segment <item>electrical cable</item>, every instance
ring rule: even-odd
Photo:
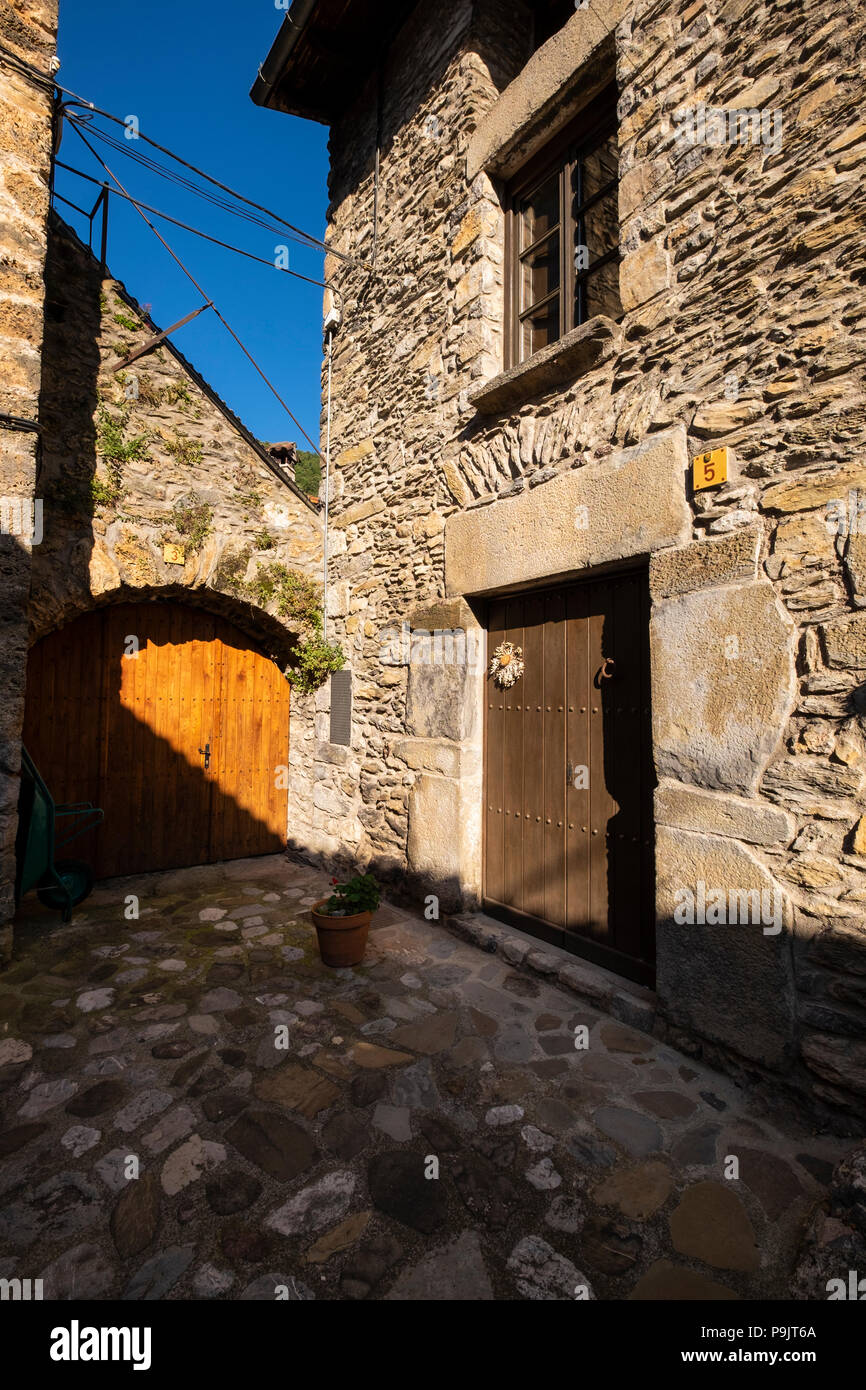
[[[108,192],[129,202],[134,206],[190,232],[211,243],[315,286],[327,289],[327,284],[284,267],[277,266],[274,262],[258,256],[242,248],[221,240],[157,209],[117,189],[109,189]],[[58,160],[56,164],[65,170],[100,187],[106,186],[97,179]],[[74,207],[69,201],[59,194],[55,194],[56,197]],[[76,207],[79,212],[84,211]]]
[[[245,205],[273,219],[283,227],[302,238],[304,242],[353,265],[370,270],[369,265],[334,249],[325,242],[304,231],[264,206],[246,197],[184,159],[170,149],[153,140],[139,131],[137,137],[169,157],[184,168],[189,170]],[[85,102],[91,121],[93,115],[98,115],[123,127],[128,128],[125,120]],[[145,157],[116,142],[115,147],[126,153],[143,160]],[[104,140],[111,140],[105,132],[100,132],[94,126],[94,133]],[[154,161],[154,172],[165,172],[167,177],[173,177]],[[193,192],[197,192],[202,196],[207,196],[203,190],[198,190],[192,185],[187,183]],[[65,114],[72,103],[65,103],[61,111]]]
[[[327,385],[325,477],[324,517],[323,522],[323,641],[327,642],[328,569],[329,552],[328,541],[330,486],[331,431],[332,367],[333,331],[328,332],[328,362]]]
[[[341,260],[365,269],[372,269],[369,265],[333,248],[323,241],[295,226],[271,210],[249,199],[139,131],[137,137],[246,206],[264,214],[301,239],[303,243],[321,250]],[[127,122],[110,112],[105,111],[57,81],[55,77],[39,69],[0,42],[0,55],[21,74],[25,75],[40,84],[48,94],[58,91],[73,99],[60,107],[63,115],[72,103],[83,106],[91,117],[98,115],[127,129]],[[172,177],[170,172],[155,165],[155,172],[163,172],[165,177]],[[186,185],[203,197],[208,196],[204,190],[196,190],[192,184]],[[101,139],[108,138],[104,132],[98,132]]]
[[[70,114],[65,106],[62,111],[70,123],[80,122],[93,138],[98,139],[142,166],[149,171],[158,175],[180,187],[184,188],[216,207],[254,225],[260,226],[276,235],[282,235],[309,249],[322,250],[320,244],[308,235],[290,229],[288,233],[271,222],[232,205],[228,199],[222,198],[196,186],[193,181],[166,168],[157,161],[118,140],[88,122],[82,122],[80,116]]]
[[[43,427],[40,423],[34,420],[5,413],[0,411],[0,427],[6,428],[16,431],[41,433]]]
[[[305,438],[321,461],[320,451],[267,376],[211,299],[186,266],[154,225],[150,221],[114,173],[94,149],[77,125],[72,124],[73,129],[93,156],[123,193],[127,196],[139,215],[171,256],[205,301],[211,305],[215,314],[248,359],[267,386]]]

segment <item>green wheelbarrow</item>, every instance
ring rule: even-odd
[[[73,907],[83,901],[92,891],[94,880],[90,866],[84,861],[55,858],[56,851],[103,822],[104,812],[89,802],[56,805],[28,752],[22,748],[21,784],[18,809],[19,819],[16,843],[16,868],[15,901],[17,906],[24,894],[35,888],[41,902],[47,907],[61,911],[64,924],[71,920]]]

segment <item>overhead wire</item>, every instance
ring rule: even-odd
[[[277,227],[275,217],[267,220],[232,204],[228,198],[223,198],[197,186],[192,180],[166,167],[146,154],[133,148],[133,142],[126,143],[113,137],[90,122],[84,123],[79,115],[71,115],[68,104],[61,109],[70,123],[80,122],[87,129],[89,134],[164,179],[186,189],[209,203],[243,220],[314,250],[324,250],[323,245],[315,238],[294,228],[287,223]]]
[[[348,263],[367,269],[373,269],[370,265],[334,248],[324,241],[297,227],[271,210],[246,197],[174,152],[145,135],[139,129],[134,141],[123,142],[115,141],[114,147],[142,161],[148,158],[137,151],[132,151],[129,147],[140,139],[244,205],[266,215],[309,245]],[[97,115],[128,129],[128,123],[121,118],[94,106],[90,103],[86,103],[89,119]],[[212,196],[183,180],[183,176],[166,170],[156,161],[152,161],[153,170],[181,182],[202,197]],[[93,133],[106,142],[112,143],[111,137],[94,125]],[[72,103],[66,103],[63,109],[65,113]]]
[[[319,458],[322,453],[237,334],[180,258],[146,215],[145,211],[224,248],[319,287],[330,288],[339,301],[342,297],[335,286],[304,276],[221,240],[152,207],[133,197],[85,137],[81,127],[86,124],[91,135],[137,161],[142,166],[198,196],[224,211],[279,235],[289,234],[289,238],[312,249],[317,249],[344,262],[375,273],[373,266],[336,249],[284,219],[280,215],[244,196],[138,130],[135,136],[229,196],[223,199],[138,150],[133,151],[94,124],[93,117],[99,116],[128,129],[128,121],[102,109],[58,81],[54,75],[42,71],[0,42],[0,56],[16,71],[32,80],[51,96],[61,93],[72,100],[58,106],[60,112],[117,187],[109,190],[129,202],[204,299],[204,308],[210,307]],[[73,116],[68,109],[74,105],[84,107],[83,111]],[[100,182],[78,170],[69,171],[96,183]],[[253,211],[249,213],[234,205],[230,199]],[[254,213],[262,213],[267,221]]]
[[[138,205],[136,201],[86,138],[77,123],[69,123],[91,154],[104,169],[112,180],[127,197],[139,215],[190,281],[221,322],[316,454],[321,459],[321,452],[245,345],[192,273]]]
[[[216,245],[259,263],[315,286],[329,289],[328,283],[304,275],[289,268],[276,265],[274,261],[266,259],[244,249],[215,237],[160,210],[118,189],[109,189],[110,193],[174,225]],[[97,179],[57,159],[57,166],[75,175],[100,187],[106,186]],[[63,201],[69,203],[62,195],[54,194]],[[76,208],[80,213],[84,210]]]
[[[370,265],[335,249],[322,240],[289,222],[278,214],[242,194],[191,163],[169,148],[160,144],[139,130],[135,139],[143,141],[245,206],[265,215],[308,245],[344,261],[366,269],[373,269]],[[42,86],[47,93],[59,92],[71,98],[61,109],[64,114],[72,104],[83,106],[90,119],[99,116],[127,129],[128,122],[115,114],[104,110],[59,82],[52,74],[42,71],[0,42],[0,54],[10,65]],[[103,139],[110,140],[106,133],[93,126],[93,132]],[[204,190],[196,190],[193,184],[186,185],[203,197],[208,196]],[[159,166],[155,171],[164,173],[166,177],[172,177],[171,172]],[[133,153],[120,144],[115,146],[128,154]],[[175,175],[179,182],[182,176]]]

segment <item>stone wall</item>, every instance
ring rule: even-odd
[[[795,11],[759,0],[637,3],[581,12],[527,63],[528,14],[518,2],[419,6],[383,60],[376,273],[330,261],[347,313],[334,350],[334,627],[351,655],[356,688],[353,748],[339,759],[322,743],[307,845],[327,855],[342,841],[359,857],[471,904],[476,899],[481,855],[467,803],[480,802],[477,675],[381,659],[388,632],[404,623],[423,628],[436,605],[462,604],[461,625],[479,621],[475,594],[636,554],[650,554],[657,829],[660,1013],[673,1037],[700,1036],[709,1048],[785,1074],[834,1107],[866,1108],[866,822],[863,813],[866,683],[866,550],[856,519],[864,493],[863,272],[861,239],[866,131],[858,107],[864,14],[819,3]],[[502,374],[503,232],[500,178],[601,84],[608,57],[616,63],[619,103],[622,322],[599,321],[535,374]],[[360,258],[372,256],[377,93],[373,74],[360,99],[332,131],[331,245]],[[697,879],[778,891],[785,921],[777,935],[681,927],[672,919],[677,890]],[[766,116],[756,142],[688,143],[679,114],[701,106]],[[732,469],[724,487],[693,493],[688,472],[692,456],[726,445]],[[558,524],[563,504],[587,506],[590,528],[571,543]],[[429,700],[423,721],[413,687]],[[327,738],[324,696],[318,736]]]
[[[2,413],[33,422],[37,418],[40,381],[46,227],[51,145],[51,99],[46,86],[16,72],[5,60],[0,66],[0,406]],[[32,431],[0,428],[0,496],[4,510],[3,532],[0,536],[0,584],[3,602],[0,617],[0,961],[10,951],[20,763],[20,740],[23,717],[27,643],[26,602],[29,587],[32,526],[26,524],[31,514],[38,457],[37,437]],[[0,11],[0,43],[44,73],[55,52],[57,0],[9,0]]]
[[[40,411],[44,444],[39,490],[44,500],[44,538],[34,549],[29,613],[31,642],[96,605],[154,597],[173,598],[223,614],[284,667],[299,630],[296,621],[279,613],[277,597],[255,584],[275,565],[299,571],[319,583],[322,564],[322,523],[317,507],[289,480],[273,472],[268,454],[170,342],[140,357],[124,371],[116,365],[159,331],[119,281],[103,277],[100,265],[72,231],[52,215],[46,273],[46,319]],[[297,696],[292,700],[289,823],[311,813],[311,786],[306,766],[312,754],[314,697]]]

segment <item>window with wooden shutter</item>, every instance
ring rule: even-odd
[[[598,314],[618,319],[622,312],[619,291],[618,150],[616,124],[616,89],[613,83],[556,140],[531,161],[509,185],[506,192],[506,249],[507,265],[506,308],[507,367],[517,365]]]

